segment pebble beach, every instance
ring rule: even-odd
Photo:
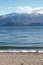
[[[42,53],[34,52],[0,52],[0,65],[43,65],[43,53],[41,52]]]

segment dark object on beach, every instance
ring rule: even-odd
[[[23,63],[20,64],[23,65]]]
[[[38,50],[35,51],[38,53]]]

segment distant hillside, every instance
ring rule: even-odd
[[[19,26],[26,25],[27,27],[27,25],[31,26],[29,25],[34,26],[34,25],[39,26],[39,25],[43,26],[43,14],[40,14],[36,13],[38,14],[34,13],[29,14],[25,13],[10,13],[12,14],[8,14],[0,16],[0,26]]]

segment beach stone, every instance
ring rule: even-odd
[[[36,53],[32,52],[34,53],[30,52],[32,53],[28,52],[24,53],[25,52],[8,52],[10,53],[4,52],[0,52],[0,65],[43,65],[43,53],[38,53],[34,52]]]

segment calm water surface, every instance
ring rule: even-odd
[[[0,27],[0,46],[22,46],[35,47],[43,47],[43,26],[3,26],[5,27]]]

